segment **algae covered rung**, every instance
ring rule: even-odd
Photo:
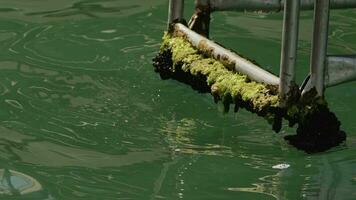
[[[265,84],[252,81],[246,76],[230,70],[225,67],[224,64],[217,60],[207,57],[196,49],[182,37],[173,37],[169,34],[164,34],[163,41],[160,52],[171,51],[172,66],[168,69],[174,73],[177,69],[196,77],[206,77],[206,84],[209,86],[214,97],[221,100],[226,100],[230,99],[233,103],[238,103],[235,101],[242,101],[248,103],[252,109],[258,112],[262,112],[272,108],[278,107],[279,101],[276,88]]]
[[[316,97],[316,91],[312,90],[302,98],[297,94],[300,92],[297,87],[296,94],[293,94],[294,98],[286,107],[280,107],[280,100],[278,94],[278,89],[275,85],[270,85],[253,81],[247,76],[234,71],[224,63],[211,57],[207,53],[196,48],[182,35],[171,33],[165,33],[159,53],[154,60],[155,71],[159,73],[163,79],[171,78],[189,84],[195,89],[201,92],[210,92],[216,101],[222,101],[225,107],[226,113],[229,109],[231,104],[235,106],[234,111],[238,111],[240,107],[264,117],[267,121],[273,125],[273,130],[279,132],[282,126],[282,118],[288,120],[290,126],[298,125],[296,137],[287,137],[290,143],[300,147],[309,152],[321,151],[337,145],[345,139],[345,135],[340,129],[340,123],[334,114],[330,112],[326,103],[322,97]],[[325,120],[320,122],[319,118]]]

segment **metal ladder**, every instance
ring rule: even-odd
[[[212,56],[217,59],[223,58],[235,64],[235,70],[246,75],[251,79],[258,82],[279,86],[279,95],[281,99],[281,107],[286,106],[293,88],[298,87],[295,81],[296,64],[298,43],[299,19],[300,10],[309,10],[314,9],[314,22],[311,59],[310,64],[310,74],[299,89],[302,94],[315,87],[318,96],[324,97],[325,88],[356,80],[356,55],[327,55],[329,17],[330,9],[335,9],[356,8],[356,0],[195,0],[195,12],[187,26],[182,24],[184,7],[184,0],[170,0],[169,5],[169,11],[168,24],[169,28],[184,34],[185,38],[194,46],[198,49],[203,42],[205,47],[210,49]],[[209,34],[210,14],[216,11],[228,11],[226,10],[245,11],[268,11],[279,12],[284,9],[283,30],[279,78],[249,61],[217,44],[207,38]]]

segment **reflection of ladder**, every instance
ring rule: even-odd
[[[279,92],[282,102],[282,106],[288,101],[289,95],[296,86],[295,79],[295,69],[297,54],[297,49],[299,25],[299,17],[300,9],[314,9],[314,25],[310,71],[310,75],[300,88],[300,92],[305,92],[314,88],[316,89],[318,96],[323,96],[325,88],[351,81],[356,80],[356,55],[350,56],[335,56],[327,55],[329,12],[330,8],[356,8],[356,0],[253,0],[195,0],[196,10],[187,27],[179,22],[183,21],[184,0],[170,0],[168,26],[183,34],[190,43],[198,49],[203,48],[208,49],[214,58],[234,63],[235,70],[247,75],[250,79],[272,85],[279,85]],[[284,24],[283,29],[280,74],[279,78],[234,53],[211,41],[206,38],[209,34],[210,14],[215,11],[233,10],[242,11],[273,11],[278,12],[284,7]]]

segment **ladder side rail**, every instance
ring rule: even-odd
[[[170,25],[175,22],[177,21],[181,21],[183,19],[184,9],[184,0],[169,0],[168,20],[168,21],[167,25],[169,30]]]
[[[281,58],[280,65],[280,76],[279,93],[281,100],[281,107],[287,106],[286,105],[289,100],[290,92],[294,89],[296,85],[295,80],[295,69],[297,56],[298,38],[299,26],[300,4],[300,0],[286,0],[284,11],[283,33],[282,38]]]
[[[310,74],[311,88],[315,88],[318,96],[323,96],[324,94],[325,87],[324,87],[326,59],[327,51],[329,20],[329,12],[330,0],[315,0],[314,19],[313,35],[312,44],[312,48],[310,66]]]

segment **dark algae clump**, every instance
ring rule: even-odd
[[[317,91],[314,89],[305,94],[301,100],[300,98],[299,104],[295,104],[288,109],[287,119],[292,123],[298,123],[297,134],[295,135],[291,135],[284,137],[288,142],[294,146],[298,147],[308,152],[319,152],[327,150],[331,147],[337,146],[341,143],[346,139],[346,135],[344,131],[340,130],[341,123],[337,118],[335,114],[330,111],[325,100],[321,97],[315,98]]]
[[[272,85],[268,85],[250,80],[247,76],[231,70],[227,64],[210,57],[207,51],[202,52],[194,47],[182,36],[178,33],[165,33],[159,54],[153,60],[153,64],[156,72],[160,73],[161,79],[167,79],[171,78],[187,84],[191,85],[193,89],[203,92],[210,92],[213,96],[216,102],[221,101],[224,105],[226,113],[230,110],[230,105],[234,105],[234,111],[237,112],[240,108],[244,108],[265,118],[271,124],[276,132],[280,131],[283,118],[289,121],[290,127],[298,123],[297,135],[286,136],[286,140],[293,145],[308,152],[317,152],[326,150],[341,143],[346,137],[344,132],[340,131],[340,123],[334,114],[330,112],[326,103],[322,98],[315,98],[316,94],[313,90],[301,98],[300,95],[293,94],[295,101],[289,103],[286,108],[281,108],[278,93],[278,88]]]

